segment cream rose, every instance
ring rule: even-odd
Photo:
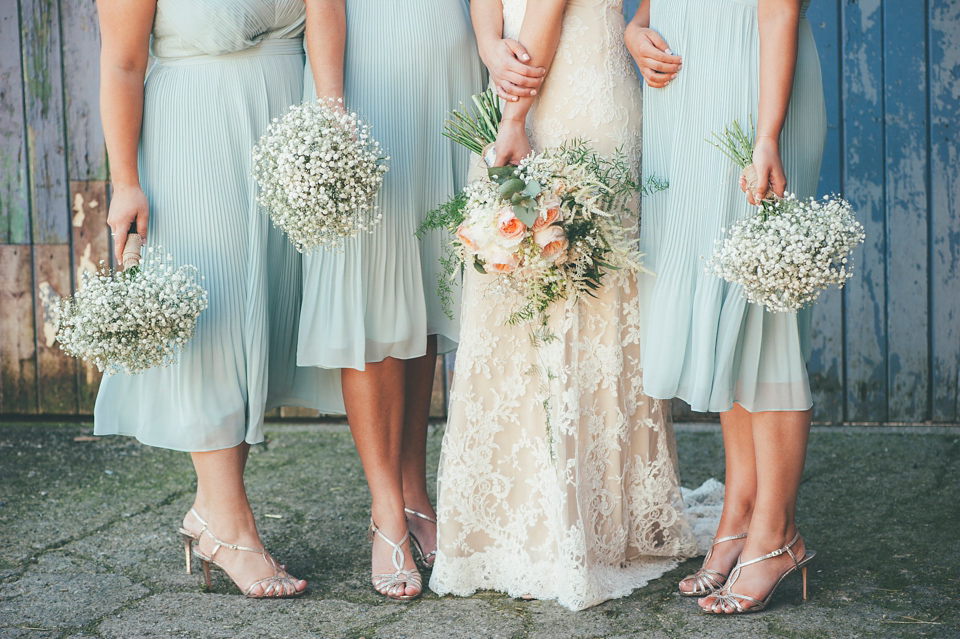
[[[541,249],[541,253],[544,258],[554,262],[561,261],[566,255],[566,250],[568,246],[568,241],[562,229],[556,225],[551,225],[534,232],[533,237],[534,241]]]
[[[479,245],[471,236],[471,230],[462,223],[457,229],[456,233],[457,237],[461,242],[470,252],[475,253],[479,250]]]
[[[484,259],[486,267],[489,272],[504,274],[512,272],[519,265],[519,257],[514,253],[501,250],[492,250]]]

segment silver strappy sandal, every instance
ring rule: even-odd
[[[712,608],[708,609],[701,608],[702,613],[713,614],[742,614],[758,612],[766,608],[779,585],[787,576],[800,569],[803,582],[803,601],[807,601],[807,566],[816,555],[816,551],[807,549],[802,559],[798,559],[791,548],[801,538],[798,531],[794,538],[787,545],[760,557],[744,562],[738,562],[733,569],[728,582],[721,591],[712,595],[716,598],[714,605],[719,604],[719,610],[715,612]],[[789,554],[795,564],[782,574],[762,601],[749,596],[733,592],[732,588],[739,576],[743,567],[785,554]],[[735,609],[728,613],[725,609],[728,604]],[[745,608],[741,602],[748,602],[753,605]]]
[[[687,576],[680,583],[689,579],[694,579],[694,586],[692,590],[685,591],[678,585],[678,590],[682,596],[693,597],[701,597],[709,595],[722,588],[727,579],[728,575],[718,571],[701,567],[697,572]],[[747,538],[747,532],[741,534],[723,537],[715,540],[703,561],[703,567],[707,564],[712,556],[714,547],[721,543]]]
[[[436,549],[428,553],[423,553],[423,548],[418,538],[411,532],[409,535],[414,554],[414,559],[417,566],[422,570],[429,570],[433,567],[437,553]],[[422,513],[406,507],[404,509],[406,514],[413,515],[436,525],[437,520]]]
[[[395,569],[394,573],[373,574],[373,587],[381,594],[392,599],[402,601],[409,601],[420,597],[422,593],[422,581],[420,573],[415,570],[407,570],[403,568],[405,557],[403,545],[408,543],[410,536],[409,532],[405,533],[399,542],[395,543],[383,534],[376,525],[371,517],[368,536],[372,544],[375,536],[379,536],[384,541],[393,548],[392,562]],[[418,589],[417,593],[413,595],[404,594],[408,584]]]

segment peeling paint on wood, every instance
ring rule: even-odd
[[[107,180],[107,167],[106,152],[99,112],[99,64],[100,42],[95,0],[60,0],[63,25],[63,78],[66,107],[66,122],[69,133],[69,172],[71,180]]]
[[[28,414],[37,412],[36,365],[36,348],[34,326],[34,309],[31,247],[22,245],[0,245],[0,414]]]
[[[30,242],[28,193],[27,186],[27,159],[25,121],[23,105],[23,75],[21,66],[18,6],[16,1],[0,3],[0,243],[25,244]]]

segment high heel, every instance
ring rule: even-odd
[[[803,601],[807,601],[807,565],[812,561],[816,554],[815,550],[806,549],[803,558],[798,560],[791,548],[801,539],[798,531],[795,536],[787,545],[760,557],[744,562],[738,561],[731,573],[730,578],[723,590],[712,595],[716,598],[713,606],[708,609],[701,608],[702,612],[709,614],[743,614],[761,611],[766,608],[779,585],[787,576],[799,570],[802,576],[802,587]],[[735,593],[731,589],[740,575],[742,568],[761,561],[779,556],[786,552],[795,563],[781,575],[762,601],[749,596]],[[728,613],[725,609],[728,604],[735,609]],[[741,601],[753,604],[745,609]],[[712,609],[719,603],[717,612]]]
[[[678,583],[678,590],[682,596],[693,597],[702,597],[710,594],[722,588],[727,579],[728,575],[715,570],[705,568],[711,557],[716,546],[721,543],[747,538],[747,532],[741,534],[723,537],[715,540],[704,559],[702,566],[697,572],[687,576],[680,583],[689,579],[694,579],[694,589],[687,591],[683,590]]]
[[[422,546],[415,534],[411,532],[409,534],[414,556],[414,560],[417,566],[422,570],[431,570],[434,564],[435,558],[437,553],[436,549],[428,553],[424,553]],[[406,507],[403,509],[406,514],[413,515],[436,525],[437,520],[422,513]]]
[[[192,574],[192,548],[194,543],[199,542],[200,537],[207,528],[207,524],[192,506],[189,512],[203,525],[200,533],[193,533],[181,525],[178,529],[179,536],[184,545],[185,552],[186,574]]]
[[[377,535],[393,548],[392,561],[395,569],[394,573],[373,574],[374,588],[381,594],[392,599],[402,601],[409,601],[420,597],[422,593],[422,580],[419,572],[404,569],[405,554],[402,547],[410,538],[409,530],[398,543],[393,542],[380,531],[371,517],[368,535],[371,544]],[[408,584],[418,589],[417,593],[413,595],[404,594]],[[399,587],[399,594],[391,594]]]
[[[202,563],[207,590],[212,592],[212,581],[210,571],[211,566],[215,566],[226,572],[225,568],[214,559],[217,552],[222,548],[230,550],[260,554],[264,560],[273,570],[273,575],[256,581],[242,591],[245,597],[258,599],[265,598],[291,598],[298,597],[304,594],[305,590],[297,590],[294,582],[299,581],[288,574],[267,552],[265,548],[258,549],[227,543],[217,538],[204,523],[204,528],[200,535],[206,534],[214,541],[215,547],[208,557],[200,551],[198,546],[193,548],[193,553]],[[260,594],[253,594],[259,585],[261,589]]]

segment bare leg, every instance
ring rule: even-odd
[[[408,531],[403,509],[404,503],[401,464],[403,432],[405,362],[393,358],[388,358],[381,362],[367,364],[365,371],[342,369],[342,384],[348,420],[372,496],[372,516],[382,533],[395,542],[399,542]],[[372,574],[393,574],[396,570],[392,561],[392,549],[378,537],[374,537]],[[418,595],[419,589],[409,584],[395,588],[389,595]],[[404,569],[416,571],[410,548],[404,548]]]
[[[406,361],[405,405],[401,462],[404,503],[406,507],[436,519],[436,514],[427,492],[426,475],[426,448],[430,403],[432,395],[435,368],[437,361],[437,337],[433,335],[428,337],[427,353],[422,357]],[[418,539],[424,554],[430,553],[436,549],[436,524],[413,515],[408,517],[408,523],[411,533]]]
[[[757,482],[757,498],[742,556],[745,561],[759,557],[786,545],[797,532],[795,510],[806,454],[812,411],[771,411],[753,414],[753,437],[756,454]],[[734,592],[763,600],[779,577],[793,565],[793,560],[786,554],[744,567],[734,587]],[[805,547],[802,539],[791,549],[798,558],[802,558]],[[718,608],[712,596],[701,600],[701,606]],[[725,610],[732,613],[733,607],[728,605]]]
[[[243,479],[243,472],[250,445],[243,443],[235,447],[216,451],[191,453],[198,479],[198,486],[195,507],[208,524],[210,532],[224,542],[258,549],[263,547],[246,494]],[[222,548],[213,556],[244,593],[254,582],[274,575],[274,568],[259,554]],[[217,546],[211,536],[205,534],[199,540],[198,549],[205,555],[210,557]],[[199,531],[200,527],[191,514],[183,522],[188,529]],[[291,579],[290,586],[300,591],[306,587],[306,581]],[[263,594],[263,588],[257,588],[251,594],[255,596]]]
[[[742,534],[748,530],[757,495],[757,473],[751,414],[735,403],[733,409],[720,414],[725,454],[725,488],[723,508],[721,518],[715,539]],[[734,540],[721,543],[714,548],[709,560],[705,562],[703,567],[726,575],[730,572],[744,546],[745,540]],[[681,590],[689,591],[694,588],[693,579],[687,578],[680,583]]]

